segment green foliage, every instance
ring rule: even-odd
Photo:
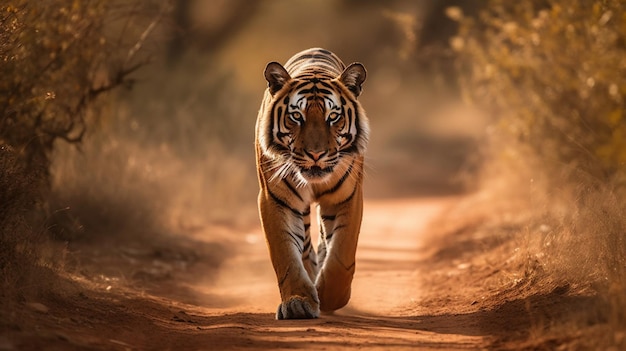
[[[624,107],[626,96],[626,12],[624,2],[617,0],[560,0],[515,2],[500,0],[492,0],[478,19],[457,17],[461,24],[460,35],[452,40],[452,46],[460,53],[462,70],[467,74],[463,82],[466,98],[492,111],[498,131],[506,139],[522,141],[534,156],[539,156],[546,167],[569,167],[604,182],[622,176],[626,170],[626,113]]]

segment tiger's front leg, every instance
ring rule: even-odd
[[[308,213],[300,213],[273,198],[269,192],[262,190],[259,196],[259,206],[262,224],[270,253],[271,261],[277,277],[281,300],[276,313],[276,319],[294,319],[317,318],[320,313],[320,303],[316,289],[303,263],[303,255],[305,232],[303,217]]]
[[[339,309],[347,304],[351,295],[351,285],[355,271],[356,252],[362,217],[363,205],[361,185],[357,184],[353,194],[349,200],[339,204],[331,205],[320,204],[320,214],[322,237],[320,260],[323,256],[320,271],[316,280],[316,286],[321,303],[320,307],[322,311],[329,312]]]

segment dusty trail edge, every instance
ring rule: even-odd
[[[463,250],[462,246],[448,241],[449,248],[433,247],[437,233],[433,226],[459,199],[457,197],[367,201],[357,257],[357,272],[354,279],[352,297],[348,306],[331,315],[312,320],[275,321],[273,315],[280,298],[262,233],[258,227],[246,233],[224,227],[197,228],[176,236],[145,241],[117,239],[112,242],[75,244],[69,247],[67,278],[73,282],[65,292],[31,297],[24,301],[23,308],[13,312],[6,333],[0,337],[0,349],[97,350],[156,350],[289,349],[330,350],[353,349],[383,350],[428,349],[481,349],[491,347],[501,329],[497,322],[484,323],[491,316],[474,305],[476,298],[470,288],[467,298],[454,302],[446,295],[463,295],[464,284],[458,279],[465,263],[451,260],[449,264],[434,263],[433,257],[444,250]],[[456,276],[448,285],[433,277]]]

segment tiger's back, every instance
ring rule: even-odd
[[[287,61],[284,67],[290,75],[292,77],[307,75],[318,76],[323,76],[329,79],[333,79],[339,76],[343,71],[346,68],[343,62],[333,53],[327,50],[319,48],[316,48],[307,50],[295,55]]]
[[[364,156],[369,130],[368,120],[358,100],[366,74],[364,67],[358,62],[346,67],[336,55],[324,49],[309,49],[294,55],[284,67],[273,61],[266,66],[265,75],[268,85],[257,120],[255,142],[260,189],[259,198],[260,216],[281,294],[281,301],[277,313],[277,319],[296,318],[316,318],[321,311],[331,311],[342,307],[349,301],[351,284],[355,266],[355,255],[362,214],[362,185]],[[318,206],[321,233],[317,251],[312,248],[310,233],[310,208],[315,202]]]

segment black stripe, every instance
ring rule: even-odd
[[[310,81],[314,79],[324,79],[329,81],[335,79],[337,75],[330,72],[326,72],[316,69],[316,67],[310,67],[303,70],[299,75],[294,77],[295,80],[305,80]]]
[[[304,224],[304,228],[305,232],[309,230],[311,225],[310,223],[308,224]]]
[[[283,178],[283,181],[290,191],[297,197],[302,201],[304,200],[298,192],[286,178]]]
[[[358,105],[356,99],[353,99],[348,96],[347,95],[345,99],[342,94],[341,99],[342,105],[346,105],[348,101],[351,103],[351,107],[345,106],[347,119],[349,120],[348,126],[351,126],[354,122],[356,132],[352,141],[358,140],[360,136],[361,132],[360,120],[359,111],[357,107]],[[332,80],[332,83],[337,91],[342,91],[338,82]],[[356,147],[353,149],[356,150]]]
[[[301,254],[303,251],[303,244],[302,242],[303,238],[298,235],[298,234],[290,232],[286,232],[290,235],[297,247]],[[298,240],[299,239],[301,240]]]
[[[318,90],[316,86],[314,86],[309,89],[305,89],[300,91],[301,94],[313,94],[317,93]]]
[[[357,190],[357,188],[356,186],[353,190],[353,192],[344,200],[338,203],[337,205],[341,205],[346,203],[350,201],[354,196]]]
[[[270,196],[276,203],[282,207],[286,208],[293,212],[293,213],[298,216],[302,216],[305,215],[301,212],[291,207],[284,201],[278,197],[268,189],[269,190],[267,190]],[[310,211],[306,213],[308,214]]]
[[[339,134],[339,136],[344,138],[347,139],[346,145],[350,144],[352,143],[354,139],[353,140],[353,135],[349,133],[343,133]]]
[[[335,185],[331,188],[323,192],[319,195],[319,197],[336,192],[342,185],[348,177],[352,170],[355,160],[352,160],[352,162],[349,167],[348,169]]]
[[[336,215],[323,215],[321,216],[322,220],[334,221],[336,219]]]
[[[333,90],[334,90],[334,87],[330,84],[322,80],[319,80],[318,83],[319,84],[325,87],[326,88]]]
[[[291,266],[289,266],[286,271],[284,276],[280,279],[278,284],[280,288],[282,286],[288,276],[291,269]]]
[[[360,120],[358,108],[355,107],[354,110],[354,122],[356,131],[355,136],[355,140],[359,138],[359,135],[361,131]],[[356,104],[352,105],[355,106],[356,106]]]
[[[347,227],[347,225],[345,224],[340,224],[342,225],[337,225],[334,229],[334,231],[338,231],[340,229]]]
[[[273,134],[274,126],[276,122],[275,118],[276,108],[276,104],[273,104],[271,110],[270,117],[269,115],[270,120],[268,124],[268,129],[265,131],[267,139],[270,144],[271,145],[274,138]]]
[[[276,103],[272,105],[269,127],[266,133],[269,143],[269,147],[278,150],[283,150],[290,151],[286,146],[280,143],[284,143],[283,138],[288,135],[289,135],[289,131],[285,132],[282,132],[283,126],[280,122],[283,114],[283,107]],[[276,135],[272,134],[277,123],[279,127]],[[285,101],[288,101],[288,97],[289,96],[285,97]],[[283,123],[285,118],[282,118]],[[285,126],[284,126],[287,130],[289,129]]]
[[[277,109],[277,111],[278,117],[282,116],[283,108],[284,107],[280,106]]]
[[[348,110],[348,122],[346,125],[348,130],[348,134],[350,132],[350,128],[354,122],[355,125],[356,132],[358,135],[358,125],[356,121],[356,115],[353,119],[352,111],[353,111],[350,107]]]
[[[301,61],[305,59],[313,58],[315,56],[312,54],[305,54],[298,56],[293,62]]]
[[[314,84],[308,80],[305,81],[297,85],[294,89],[295,90],[297,90],[307,85],[312,84]]]
[[[278,153],[282,154],[290,152],[290,149],[281,144],[280,144],[275,143],[270,145],[270,149],[274,150],[277,154]]]
[[[330,65],[335,68],[338,68],[338,64],[337,60],[333,57],[329,55],[326,55],[318,53],[313,53],[315,54],[308,54],[302,55],[295,60],[294,62],[298,61],[302,61],[305,59],[310,59],[309,62],[314,63],[326,63]]]
[[[308,241],[304,243],[303,252],[307,252],[311,247],[311,243],[312,242]]]
[[[355,142],[351,144],[349,144],[349,146],[345,148],[340,150],[343,154],[349,154],[356,153],[358,152],[358,148]]]
[[[325,62],[329,63],[330,64],[334,67],[338,67],[339,66],[337,60],[331,55],[325,55],[321,54],[317,53],[319,54],[315,54],[314,61]]]
[[[298,240],[299,243],[303,243],[305,239],[304,236],[294,232],[288,232],[291,237],[297,240]]]

